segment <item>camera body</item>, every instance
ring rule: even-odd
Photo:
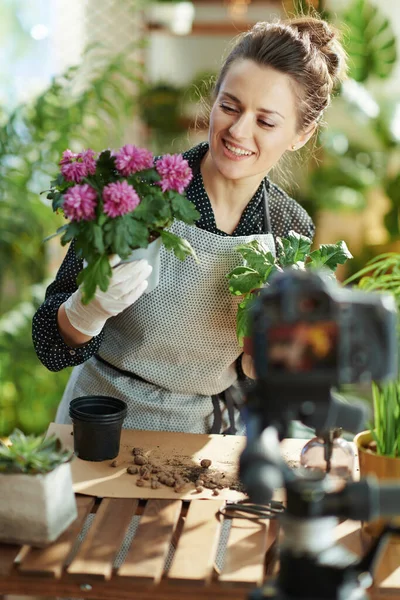
[[[322,271],[300,270],[291,269],[275,275],[268,287],[263,289],[253,309],[253,356],[258,380],[285,388],[297,388],[313,386],[334,386],[345,383],[380,381],[396,378],[397,372],[397,310],[393,295],[343,288],[333,279]]]

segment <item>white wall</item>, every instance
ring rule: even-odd
[[[51,5],[52,19],[51,37],[52,45],[52,51],[53,73],[61,73],[70,66],[79,64],[86,40],[85,37],[85,2],[77,0],[53,0]]]

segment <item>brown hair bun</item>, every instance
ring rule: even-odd
[[[306,41],[308,39],[310,44],[316,48],[324,57],[334,87],[346,78],[347,68],[347,56],[340,41],[341,35],[337,29],[325,21],[318,18],[305,16],[291,19],[287,23],[298,31],[301,37]]]

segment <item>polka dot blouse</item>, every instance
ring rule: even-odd
[[[81,364],[98,352],[103,339],[103,331],[84,346],[77,348],[71,348],[65,343],[58,330],[57,323],[58,309],[77,288],[76,279],[78,274],[83,267],[83,261],[76,256],[72,242],[54,281],[46,290],[45,301],[39,308],[33,318],[32,336],[35,349],[40,360],[50,371],[58,371],[64,368]],[[285,237],[291,229],[301,234],[313,238],[314,226],[310,217],[304,209],[277,186],[265,178],[271,227],[274,237]],[[187,190],[187,195],[202,215],[195,225],[218,235],[229,235],[217,228],[211,204],[203,184],[199,168]],[[262,182],[243,213],[241,219],[232,235],[241,236],[264,232],[264,199]],[[183,154],[192,167],[199,164],[208,149],[208,144],[203,142]]]

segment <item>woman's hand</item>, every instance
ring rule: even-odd
[[[114,268],[109,286],[106,292],[97,289],[94,297],[87,306],[82,303],[82,293],[79,287],[62,306],[71,326],[78,332],[90,338],[99,334],[109,318],[117,315],[135,302],[144,292],[148,285],[147,279],[153,269],[145,259],[119,265]],[[113,262],[109,260],[112,267]]]
[[[248,354],[243,354],[242,359],[242,369],[245,375],[250,378],[255,379],[256,379],[256,373],[255,371],[253,358]]]

